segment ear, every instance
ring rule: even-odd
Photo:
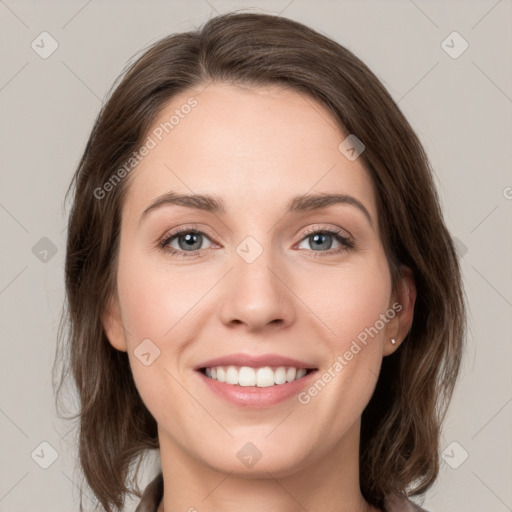
[[[119,301],[116,294],[109,299],[109,300],[102,316],[102,324],[110,344],[119,351],[127,351],[127,346],[125,332],[122,322],[120,311]]]
[[[387,338],[384,342],[383,351],[384,356],[390,355],[396,351],[411,329],[414,311],[414,306],[416,298],[416,288],[413,274],[410,268],[403,266],[401,269],[401,276],[396,291],[393,295],[393,301],[391,307],[396,313],[395,317],[390,322],[386,331]],[[396,344],[391,343],[391,339],[396,339]]]

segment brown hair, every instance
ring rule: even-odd
[[[382,84],[360,59],[344,47],[304,25],[282,17],[247,13],[230,13],[209,20],[201,30],[171,35],[151,46],[125,71],[99,114],[70,187],[75,193],[69,220],[65,272],[67,308],[61,324],[62,352],[58,358],[66,365],[61,374],[58,395],[65,377],[72,375],[79,394],[79,458],[85,478],[105,511],[121,510],[128,487],[129,474],[146,449],[158,448],[157,425],[136,390],[126,353],[115,350],[107,340],[100,318],[109,298],[116,293],[115,276],[122,203],[127,180],[123,180],[100,200],[96,193],[137,150],[159,112],[177,94],[198,85],[219,81],[253,87],[275,84],[290,87],[317,100],[330,111],[344,133],[356,135],[367,147],[360,157],[372,177],[377,196],[380,228],[394,284],[404,264],[412,270],[417,290],[413,326],[398,351],[384,359],[376,390],[362,416],[360,455],[360,484],[363,495],[373,506],[382,507],[386,496],[394,492],[411,495],[423,494],[438,476],[440,425],[448,406],[459,370],[465,330],[465,305],[457,255],[443,219],[428,159],[417,136]]]

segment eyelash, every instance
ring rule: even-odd
[[[333,250],[330,249],[325,251],[310,251],[314,253],[314,257],[324,257],[324,255],[329,255],[338,254],[354,248],[355,245],[352,239],[344,235],[342,231],[331,228],[329,229],[314,229],[307,231],[301,239],[300,242],[314,234],[328,234],[333,235],[336,240],[341,244],[341,247]],[[174,239],[183,234],[195,234],[204,235],[209,238],[207,234],[194,228],[189,228],[185,227],[164,237],[159,243],[159,246],[161,250],[173,256],[188,258],[196,256],[206,249],[200,249],[193,251],[187,251],[179,250],[169,247],[168,244]]]

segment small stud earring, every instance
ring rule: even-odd
[[[391,342],[394,346],[396,343],[396,339],[395,338],[391,338]]]

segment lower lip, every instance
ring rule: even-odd
[[[233,385],[219,382],[204,375],[201,371],[197,371],[199,376],[212,392],[235,405],[256,408],[265,408],[277,404],[297,395],[305,387],[311,382],[318,370],[314,370],[302,378],[289,383],[265,387]]]

